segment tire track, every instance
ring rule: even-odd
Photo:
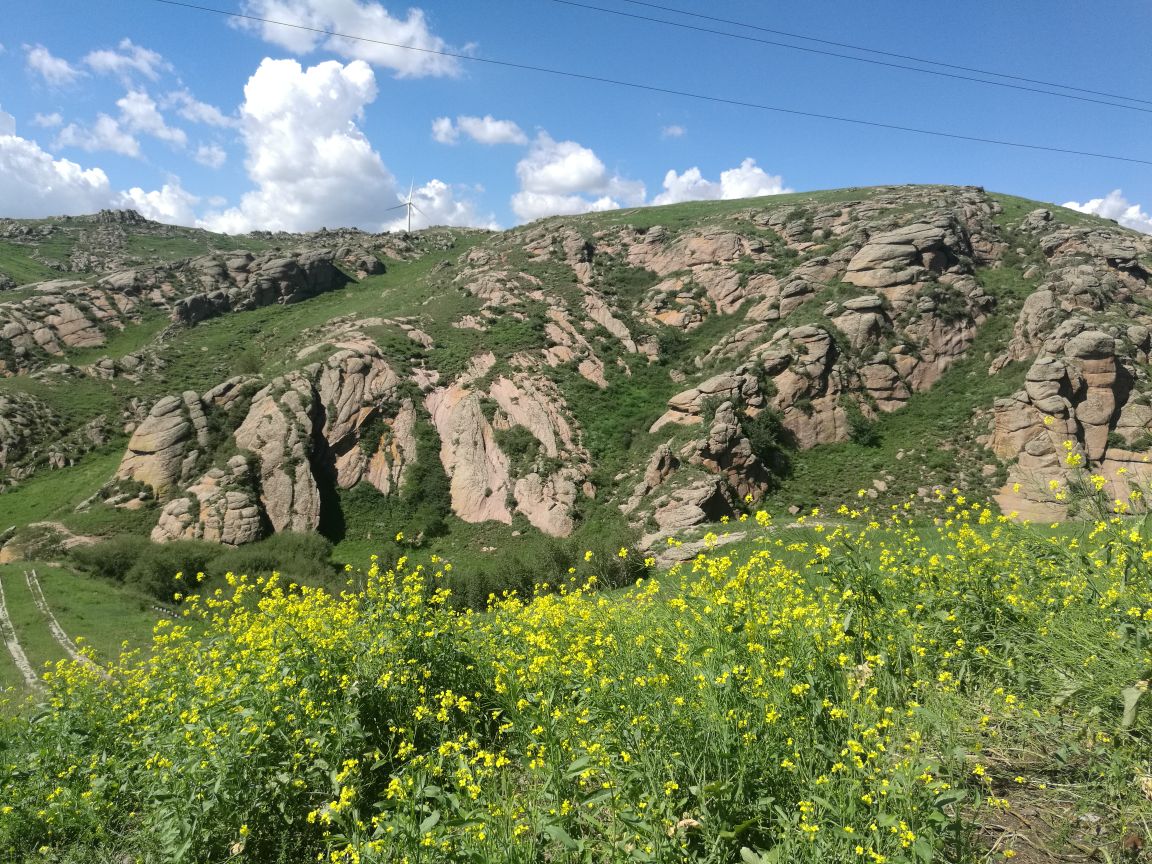
[[[78,662],[89,663],[89,659],[80,653],[78,646],[74,643],[59,624],[53,613],[48,605],[35,570],[23,572],[35,604],[40,613],[47,619],[48,627],[53,637],[69,656]]]
[[[0,580],[0,635],[3,639],[7,648],[24,680],[27,687],[33,690],[40,690],[42,686],[40,681],[19,642],[7,609],[2,577]]]

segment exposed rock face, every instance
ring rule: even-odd
[[[89,271],[83,280],[24,286],[0,305],[0,375],[36,374],[47,389],[96,378],[119,394],[141,390],[83,435],[94,439],[117,429],[134,433],[119,474],[157,489],[162,509],[157,538],[207,537],[231,544],[278,530],[310,530],[322,522],[320,509],[363,482],[388,495],[399,494],[434,425],[455,513],[469,522],[498,521],[562,536],[576,529],[583,495],[620,508],[638,530],[678,531],[735,511],[778,481],[752,450],[778,420],[789,443],[801,449],[847,440],[858,415],[872,420],[900,410],[966,359],[1012,379],[1013,383],[979,385],[1007,395],[1031,367],[1017,394],[972,411],[971,422],[939,444],[970,450],[986,441],[1005,464],[978,466],[964,479],[1009,476],[1005,494],[1038,513],[1060,502],[1013,488],[1067,479],[1064,440],[1095,470],[1124,464],[1133,479],[1152,439],[1152,314],[1152,240],[1045,207],[1008,226],[996,198],[974,188],[890,187],[831,196],[731,203],[700,219],[670,211],[667,225],[650,225],[651,214],[545,220],[471,242],[416,275],[400,292],[382,291],[372,315],[346,314],[284,337],[275,350],[278,379],[243,377],[206,389],[228,375],[225,356],[203,358],[212,375],[197,390],[150,404],[167,363],[185,379],[189,358],[178,350],[186,327],[223,313],[306,300],[382,270],[381,258],[414,258],[433,248],[450,249],[455,234],[370,235],[350,230],[252,236],[253,251],[214,252],[177,263],[131,257],[134,231],[153,237],[175,229],[113,217],[84,223],[102,249],[79,250],[50,265],[63,273]],[[0,464],[11,483],[32,466],[66,464],[71,455],[58,436],[45,449],[42,429],[21,405],[0,412]],[[108,335],[159,315],[175,320],[153,344],[124,356],[60,362],[73,348],[103,345]],[[0,221],[0,238],[30,246],[61,233],[58,227]],[[592,486],[593,461],[617,446],[629,452]],[[992,315],[1016,317],[1011,339],[1001,326],[986,327]],[[604,416],[619,406],[639,429]],[[639,440],[665,441],[652,452],[634,452]],[[226,459],[239,450],[249,473]],[[205,240],[204,250],[235,245]]]
[[[206,256],[185,262],[113,272],[92,284],[76,280],[57,280],[30,285],[31,296],[0,304],[0,373],[31,369],[41,355],[60,356],[68,349],[104,346],[107,332],[138,324],[144,313],[151,310],[168,312],[176,323],[191,324],[231,311],[240,311],[278,303],[294,303],[344,286],[350,279],[337,267],[332,250],[314,250],[292,256],[240,253],[229,256]]]
[[[27,394],[13,393],[0,396],[0,473],[10,471],[51,438],[51,430],[58,424],[58,420],[50,409],[38,399]]]
[[[150,487],[159,495],[164,495],[191,477],[202,449],[208,445],[208,423],[203,404],[195,392],[187,391],[181,396],[167,396],[158,401],[131,437],[127,450],[117,471],[117,478],[138,481]]]
[[[232,458],[225,469],[213,468],[187,489],[187,496],[173,499],[163,508],[157,525],[151,533],[151,540],[161,543],[184,539],[202,540],[236,546],[256,541],[263,535],[261,511],[253,486],[250,469],[245,458],[239,455]]]
[[[751,443],[743,434],[732,403],[724,402],[717,408],[708,436],[687,446],[684,453],[690,463],[699,465],[709,472],[723,476],[739,501],[749,497],[758,500],[769,488],[772,475],[753,452]]]
[[[346,347],[331,356],[322,367],[315,385],[318,401],[325,411],[321,433],[335,465],[337,486],[349,488],[360,482],[368,469],[369,456],[360,445],[361,431],[366,424],[379,416],[386,397],[393,393],[400,380],[392,368],[386,363],[376,347],[369,343],[346,343]]]
[[[861,287],[885,289],[921,281],[931,273],[942,273],[956,268],[961,257],[972,253],[964,228],[954,216],[946,216],[929,221],[918,222],[872,236],[864,246],[849,261],[844,281]]]
[[[190,260],[181,274],[189,285],[199,284],[203,289],[176,302],[172,310],[173,319],[181,323],[192,324],[229,311],[241,311],[276,304],[291,304],[343,287],[351,280],[336,266],[334,253],[330,250],[319,250],[292,256],[268,254],[256,257],[248,253],[238,253],[229,257],[207,256]]]
[[[653,434],[668,424],[695,425],[702,422],[704,406],[710,402],[727,402],[759,408],[765,403],[756,378],[746,367],[740,367],[733,373],[713,376],[694,387],[677,394],[668,400],[668,410],[649,429]]]
[[[284,379],[278,379],[255,395],[248,416],[234,434],[237,445],[255,455],[259,463],[259,487],[262,506],[275,531],[314,531],[319,525],[320,507],[319,492],[310,464],[318,405],[310,382],[300,374],[295,373]]]
[[[1046,352],[1036,359],[1027,375],[1025,389],[995,404],[993,433],[988,446],[1004,460],[1015,460],[999,498],[1002,508],[1023,513],[1043,512],[1051,518],[1060,508],[1052,482],[1064,487],[1071,472],[1068,460],[1070,452],[1090,465],[1103,463],[1109,451],[1109,434],[1114,430],[1129,442],[1144,434],[1152,411],[1146,404],[1126,404],[1131,392],[1131,378],[1117,362],[1115,338],[1099,330],[1083,330],[1070,336],[1077,326],[1076,322],[1067,322],[1045,343]]]
[[[435,391],[426,397],[425,405],[442,440],[441,460],[451,480],[452,508],[460,518],[467,522],[498,521],[509,524],[513,518],[507,502],[511,486],[508,458],[497,445],[492,427],[481,409],[479,394],[457,384]]]

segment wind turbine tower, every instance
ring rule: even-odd
[[[393,207],[387,208],[385,212],[401,208],[405,208],[407,212],[407,232],[411,232],[412,213],[414,210],[422,215],[426,215],[415,205],[413,198],[414,181],[410,183],[410,189],[406,200],[402,203]]]

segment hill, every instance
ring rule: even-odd
[[[1152,445],[1149,368],[1152,240],[1103,220],[974,188],[882,187],[620,211],[550,219],[498,233],[453,229],[379,235],[347,230],[228,237],[148,222],[132,212],[0,224],[0,525],[4,559],[60,554],[96,540],[124,536],[243,547],[286,533],[318,533],[333,543],[342,562],[396,542],[469,556],[494,573],[515,569],[509,546],[560,573],[591,540],[674,557],[664,538],[691,539],[755,506],[806,511],[858,492],[892,503],[954,486],[996,497],[1005,511],[1047,520],[1067,516],[1064,440],[1109,478],[1109,492],[1126,499]]]

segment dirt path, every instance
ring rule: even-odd
[[[23,572],[37,609],[47,620],[48,627],[53,637],[69,656],[76,661],[91,665],[91,660],[80,653],[78,647],[70,638],[59,624],[53,613],[48,605],[35,570]]]
[[[7,609],[2,580],[0,578],[0,637],[4,640],[5,644],[26,684],[30,689],[37,690],[41,689],[41,683],[32,666],[19,643]]]

